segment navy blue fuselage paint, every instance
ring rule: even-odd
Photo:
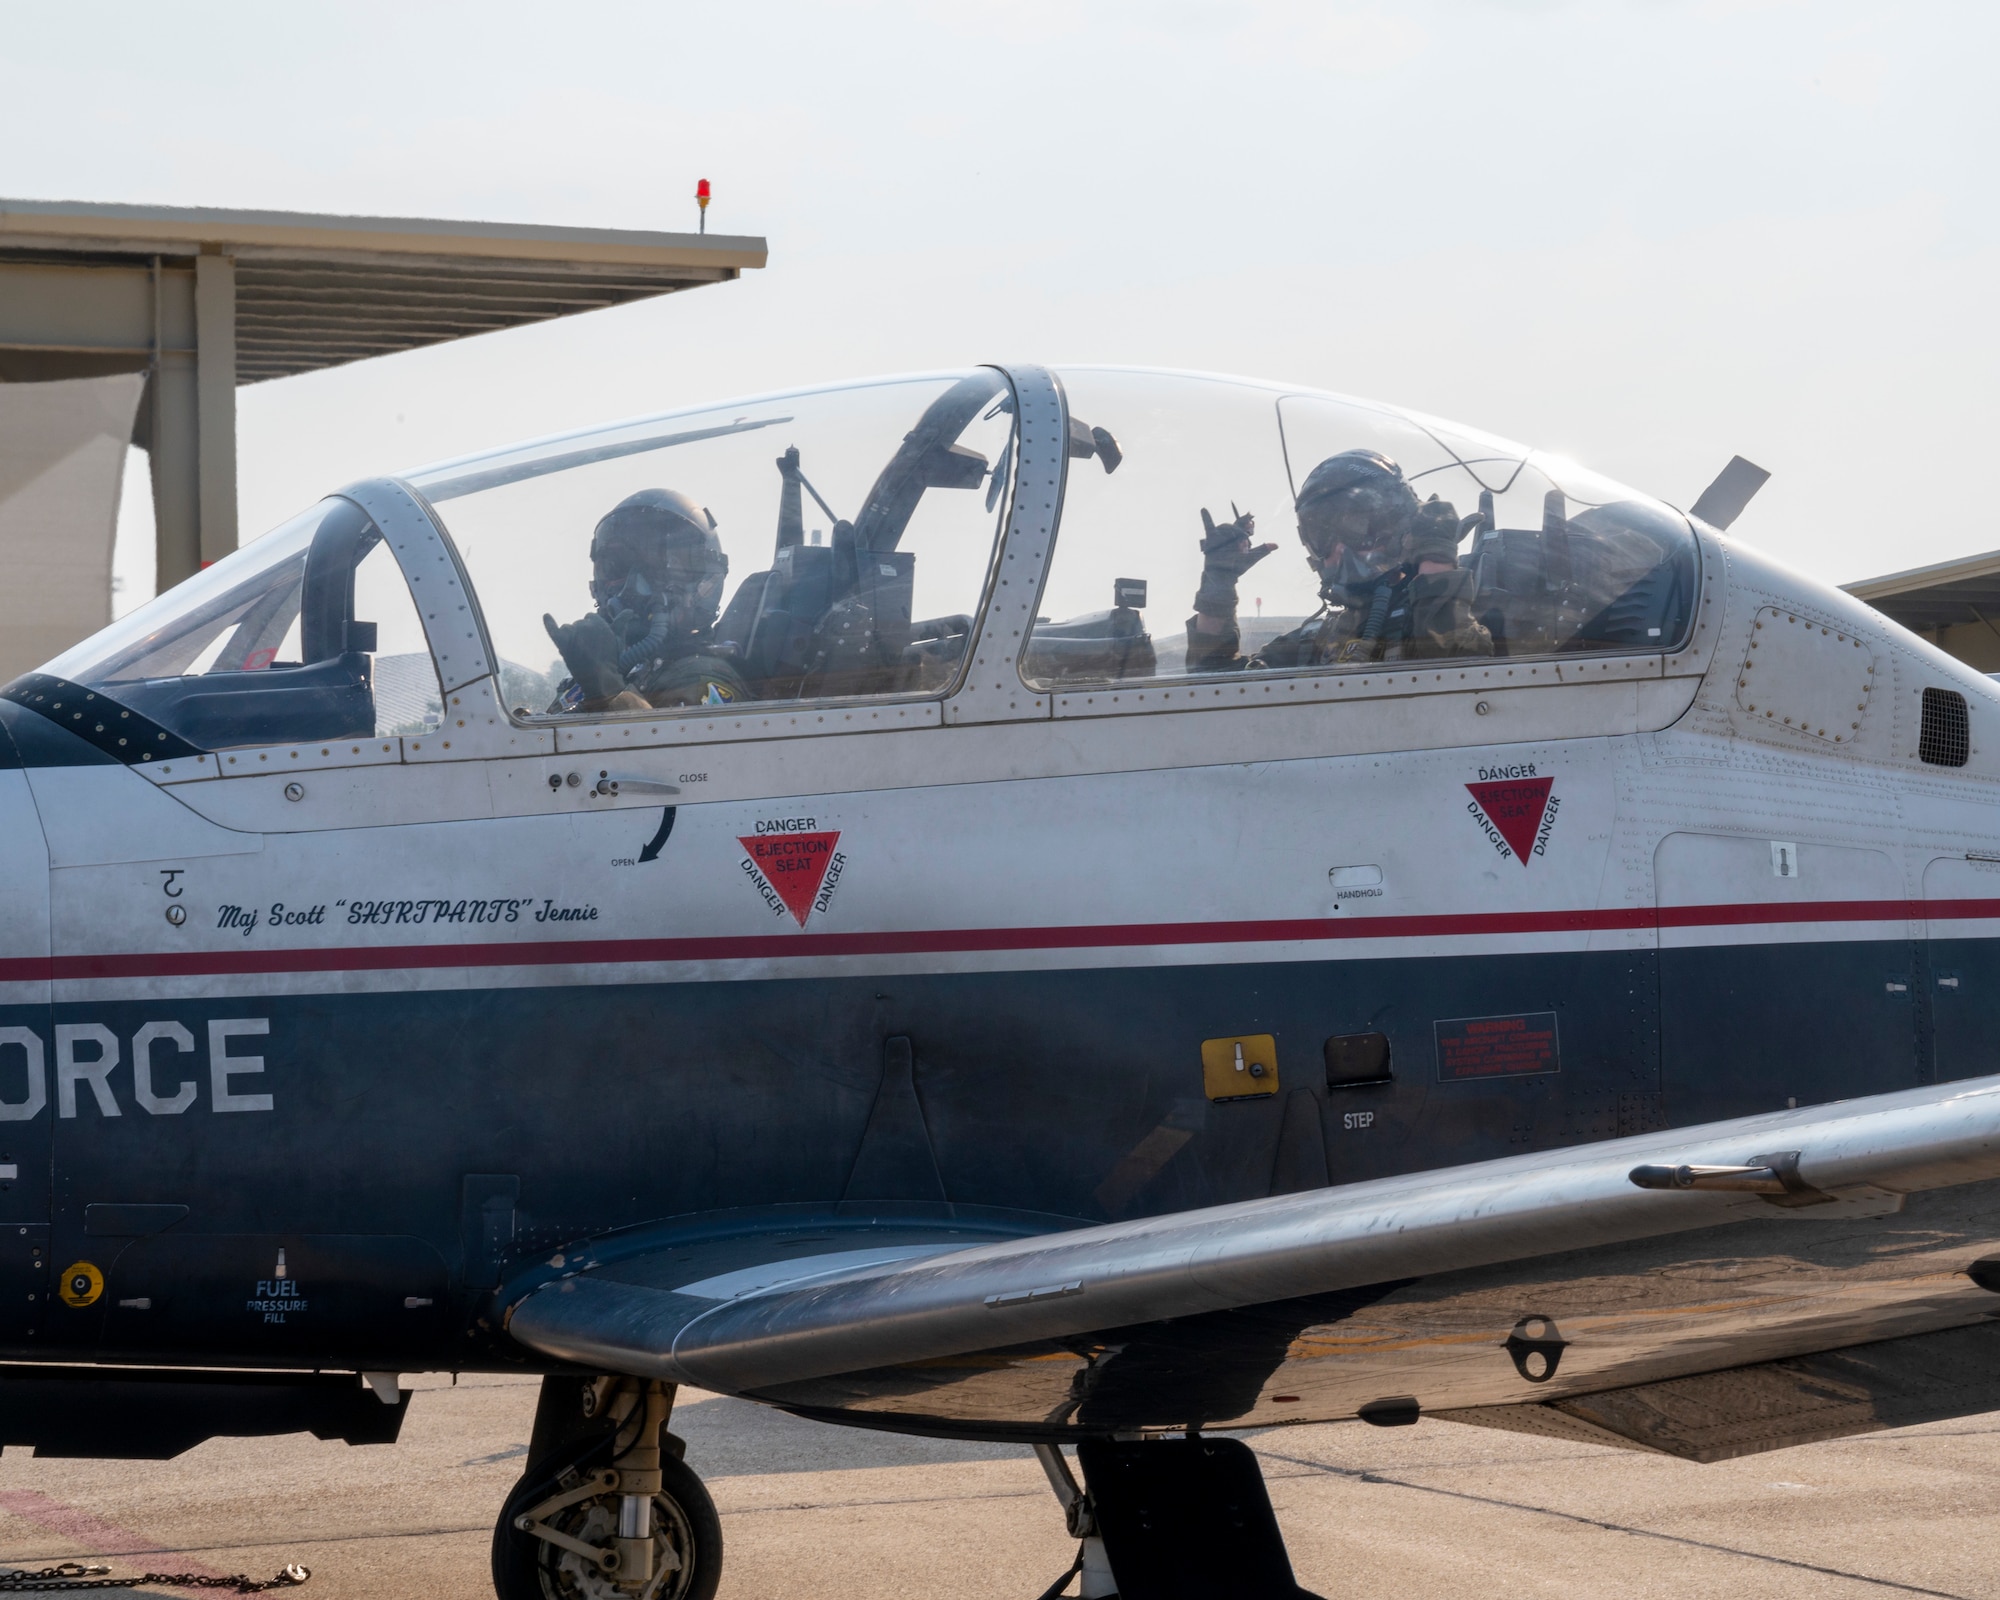
[[[504,1276],[569,1242],[664,1218],[785,1205],[832,1208],[849,1180],[883,1078],[886,1039],[911,1040],[915,1092],[947,1203],[1085,1221],[1173,1211],[1267,1194],[1293,1091],[1318,1103],[1328,1176],[1335,1183],[1516,1153],[1908,1086],[1914,1061],[1909,1005],[1884,990],[1884,974],[1910,968],[1908,943],[1789,944],[1711,949],[1075,970],[57,1004],[53,1025],[96,1025],[117,1040],[120,1064],[101,1080],[119,1115],[107,1117],[92,1082],[74,1081],[54,1197],[53,1261],[101,1267],[105,1291],[88,1306],[55,1301],[36,1335],[0,1334],[0,1353],[423,1369],[521,1359],[485,1322],[489,1262],[467,1288],[463,1185],[470,1174],[519,1178]],[[1555,1015],[1561,1056],[1555,1072],[1440,1081],[1433,1022],[1541,1013]],[[1261,1032],[1278,1039],[1279,1094],[1212,1105],[1202,1094],[1201,1039]],[[1375,1030],[1391,1038],[1393,1080],[1328,1090],[1320,1051],[1327,1036]],[[90,1233],[87,1206],[188,1206],[187,1218],[146,1239]],[[0,1126],[0,1138],[43,1132],[60,1110],[47,1014],[7,1017],[49,1041],[49,1105],[34,1121]],[[150,1023],[149,1092],[160,1111],[138,1104],[132,1044]],[[0,1098],[16,1098],[12,1066],[0,1063]]]
[[[37,1115],[23,1116],[36,1091],[38,1063],[46,1074],[46,1053],[53,1036],[46,978],[39,985],[43,997],[35,1003],[0,1005],[0,1084],[0,1347],[32,1354],[50,1296],[51,1121],[46,1106]],[[0,781],[22,783],[19,774],[32,765],[100,765],[110,759],[37,715],[0,700]],[[47,900],[22,894],[0,909],[7,922],[8,952],[33,959],[49,954]],[[0,844],[32,859],[32,870],[46,881],[47,855],[36,833],[33,802],[23,791],[11,812],[20,822]]]
[[[1925,947],[1926,959],[1911,990],[1921,1013],[1928,1014],[1936,1081],[1944,1082],[2000,1071],[2000,939],[1930,938]]]
[[[77,767],[115,764],[112,758],[42,715],[0,698],[0,731],[6,735],[5,743],[0,745],[0,767]]]

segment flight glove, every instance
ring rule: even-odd
[[[1461,536],[1459,519],[1454,506],[1433,495],[1416,512],[1409,539],[1410,557],[1419,562],[1456,563]]]
[[[552,615],[544,613],[544,624],[572,677],[589,701],[604,701],[620,693],[625,687],[624,676],[618,668],[619,642],[609,622],[599,613],[593,612],[576,622],[565,625],[557,624]]]
[[[1278,548],[1274,542],[1253,546],[1254,514],[1241,513],[1231,522],[1217,524],[1206,507],[1201,512],[1204,529],[1203,543],[1204,565],[1195,600],[1195,610],[1210,616],[1234,618],[1238,601],[1237,584],[1243,574]]]

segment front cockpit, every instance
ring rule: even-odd
[[[440,514],[479,595],[509,708],[526,717],[942,691],[957,673],[983,596],[1010,475],[1014,432],[1012,392],[1002,372],[981,370],[790,395],[554,442],[419,473],[410,482]],[[601,550],[607,512],[647,494],[681,496],[690,510],[626,541],[636,547],[593,585],[592,545]],[[594,648],[570,620],[602,617]]]
[[[957,675],[986,586],[1012,469],[1014,400],[1004,373],[984,369],[807,392],[576,435],[436,467],[408,479],[470,582],[506,707],[524,721],[774,701],[940,693]],[[40,676],[107,695],[198,749],[419,734],[439,727],[444,692],[426,640],[423,562],[396,550],[356,499],[336,495],[51,663]]]

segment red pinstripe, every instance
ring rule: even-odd
[[[1978,900],[1833,901],[1767,905],[1721,905],[1183,923],[581,940],[128,954],[112,953],[0,960],[0,981],[169,977],[580,964],[643,964],[793,957],[1102,949],[1215,944],[1510,935],[1673,928],[1712,928],[1836,923],[2000,919],[2000,899]]]

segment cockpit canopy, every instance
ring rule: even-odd
[[[423,732],[438,725],[443,705],[431,650],[403,572],[371,519],[354,502],[337,497],[326,500],[181,584],[50,662],[40,676],[87,687],[201,750],[305,740],[367,739]]]
[[[994,581],[1023,455],[1014,384],[1004,368],[981,367],[768,396],[597,429],[432,466],[401,479],[437,553],[464,576],[505,706],[524,723],[801,702],[948,695],[958,682]],[[1079,367],[1058,373],[1068,408],[1059,521],[1035,622],[1018,646],[1021,677],[1041,690],[1274,671],[1347,669],[1436,656],[1511,658],[1674,649],[1686,636],[1694,608],[1695,542],[1684,516],[1563,460],[1395,408],[1240,379]],[[421,733],[438,725],[444,700],[421,578],[406,544],[385,539],[356,492],[332,497],[48,664],[46,681],[84,685],[201,748]],[[1317,464],[1361,452],[1404,514],[1365,585],[1303,536],[1298,494]]]
[[[650,676],[636,660],[622,671],[634,696],[654,707],[939,691],[954,677],[982,597],[1012,465],[1013,398],[1006,376],[991,367],[943,376],[888,380],[751,401],[550,441],[418,472],[409,479],[447,525],[480,600],[509,707],[526,716],[572,713],[580,702],[564,685],[577,676],[551,641],[544,614],[564,623],[593,611],[589,538],[605,512],[639,490],[665,488],[687,495],[704,510],[727,561],[729,585],[705,637],[668,640],[669,648],[712,660],[717,671],[675,675],[672,656]],[[620,637],[620,653],[646,636]]]
[[[1074,459],[1066,481],[1060,529],[1023,671],[1030,684],[1050,688],[1285,667],[1367,666],[1393,660],[1522,657],[1673,649],[1684,640],[1694,610],[1694,539],[1682,514],[1564,460],[1448,423],[1382,405],[1237,379],[1118,369],[1062,369],[1073,434],[1112,439],[1096,470]],[[1391,566],[1408,567],[1408,583],[1344,593],[1311,563],[1295,506],[1314,467],[1344,453],[1367,453],[1395,467],[1426,526]],[[1201,626],[1207,514],[1216,525],[1252,518],[1249,546],[1275,545],[1236,578],[1236,648],[1215,648]],[[1374,599],[1386,602],[1368,637]]]

